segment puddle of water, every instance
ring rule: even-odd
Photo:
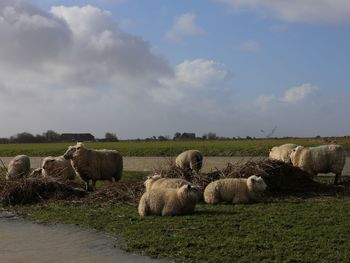
[[[115,247],[112,239],[102,232],[81,229],[75,226],[65,225],[48,225],[36,224],[16,219],[0,218],[0,262],[13,263],[64,263],[68,262],[75,263],[112,263],[163,262],[169,262],[165,260],[157,260],[147,257],[135,254],[129,254]]]

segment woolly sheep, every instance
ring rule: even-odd
[[[290,156],[292,152],[298,145],[294,144],[284,144],[282,145],[273,147],[270,151],[269,154],[269,158],[271,159],[283,161],[283,162],[291,164],[291,161]]]
[[[189,150],[183,152],[177,156],[175,162],[177,167],[184,169],[186,173],[191,171],[194,170],[197,174],[199,171],[202,167],[203,160],[203,156],[201,152],[197,150]]]
[[[327,173],[331,172],[335,174],[334,184],[337,184],[341,176],[342,171],[345,164],[345,153],[341,145],[323,145],[316,147],[307,147],[299,146],[294,149],[291,154],[291,161],[293,165],[308,173],[313,177],[319,173]]]
[[[26,155],[17,155],[11,160],[8,166],[8,171],[6,175],[6,179],[9,180],[13,180],[25,177],[29,174],[30,170],[30,160],[28,156]]]
[[[99,150],[89,149],[85,147],[82,143],[78,143],[74,146],[69,146],[69,147],[63,156],[66,160],[70,159],[73,167],[77,175],[78,175],[85,181],[86,185],[86,190],[94,190],[95,186],[97,180],[108,180],[112,181],[112,177],[117,181],[121,179],[123,170],[123,160],[121,154],[116,151],[112,150]],[[90,179],[92,182],[92,189],[90,187],[89,183]]]
[[[160,175],[156,174],[148,178],[144,183],[144,184],[146,191],[148,191],[155,187],[170,188],[179,188],[184,185],[190,185],[191,183],[183,179],[179,178],[162,178]]]
[[[63,179],[68,180],[73,180],[75,176],[75,172],[71,164],[70,160],[66,160],[63,156],[54,157],[50,156],[43,158],[42,165],[42,176],[45,177],[54,177]]]
[[[140,200],[138,208],[139,215],[143,217],[144,216],[154,215],[163,216],[170,216],[190,214],[193,213],[197,200],[197,193],[195,189],[190,185],[184,185],[179,188],[168,188],[156,187],[151,189],[143,194]]]
[[[241,204],[248,203],[254,201],[259,201],[263,192],[266,190],[266,185],[263,178],[253,175],[246,179],[242,178],[232,178],[220,179],[210,183],[204,190],[204,199],[206,203],[211,204],[216,204],[220,202],[224,201],[235,204]]]

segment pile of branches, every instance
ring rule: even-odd
[[[30,204],[50,199],[61,200],[65,200],[83,197],[85,195],[85,191],[80,187],[81,185],[77,183],[73,182],[59,181],[54,179],[48,178],[25,178],[18,180],[2,180],[0,190],[0,201],[3,205],[7,205]]]
[[[213,181],[224,178],[247,178],[252,175],[261,176],[265,181],[268,186],[268,195],[272,198],[288,198],[292,197],[303,198],[317,196],[339,196],[350,195],[350,181],[343,181],[343,186],[335,186],[331,184],[324,184],[313,181],[308,174],[298,168],[292,166],[283,162],[266,159],[252,160],[246,161],[243,160],[232,163],[228,163],[226,167],[222,169],[217,169],[207,173],[189,173],[175,166],[174,162],[168,162],[168,164],[154,168],[154,174],[158,174],[167,178],[182,178],[191,182],[203,191],[208,184]],[[128,181],[122,181],[114,183],[106,183],[95,191],[88,194],[85,192],[83,184],[72,181],[60,181],[56,179],[37,177],[31,177],[22,179],[15,181],[9,181],[5,180],[5,172],[0,170],[0,202],[4,205],[28,204],[50,200],[64,200],[71,203],[82,203],[102,206],[106,206],[114,204],[127,203],[137,204],[144,191],[144,177],[138,180]]]
[[[182,178],[191,182],[203,191],[210,182],[220,179],[227,178],[247,178],[252,175],[261,176],[264,180],[268,187],[268,194],[273,197],[293,196],[304,197],[327,195],[346,195],[350,194],[348,188],[343,186],[335,186],[331,184],[326,184],[317,182],[312,179],[309,174],[296,167],[280,161],[262,158],[258,160],[253,160],[253,159],[246,161],[242,159],[233,163],[228,163],[226,167],[221,170],[217,169],[208,173],[198,173],[186,174],[186,172],[177,167],[172,163],[167,164],[167,167],[163,167],[161,170],[157,170],[154,172],[163,176],[161,177],[174,178]]]
[[[138,202],[144,192],[143,180],[139,180],[137,181],[124,181],[112,183],[107,183],[93,192],[89,193],[86,197],[80,200],[79,202],[90,204],[97,204],[100,206],[106,206],[118,204],[125,203],[133,204]]]

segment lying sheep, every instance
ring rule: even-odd
[[[172,188],[179,188],[184,185],[191,185],[191,183],[183,179],[179,178],[163,178],[159,175],[157,174],[150,177],[148,177],[144,184],[146,191],[148,191],[155,187]]]
[[[26,155],[17,155],[11,160],[8,166],[8,171],[6,175],[6,179],[9,180],[13,180],[25,177],[29,174],[30,170],[30,160],[28,156]]]
[[[89,149],[85,147],[82,143],[78,143],[74,146],[69,146],[69,147],[63,157],[68,160],[69,158],[73,167],[77,175],[78,175],[85,181],[86,185],[86,190],[94,190],[97,180],[108,180],[112,181],[112,177],[116,181],[120,180],[122,176],[123,168],[123,160],[121,154],[116,151],[112,150],[99,150]],[[92,182],[92,189],[90,187],[89,183],[90,179]]]
[[[204,193],[204,199],[206,203],[211,204],[216,204],[223,201],[235,204],[242,204],[260,200],[262,194],[266,189],[266,185],[263,178],[253,175],[246,179],[242,178],[232,178],[220,179],[216,181],[212,182],[205,188]]]
[[[175,162],[176,166],[182,169],[187,173],[193,171],[193,170],[197,173],[199,172],[202,167],[203,161],[203,156],[201,152],[197,150],[189,150],[183,152],[177,156]]]
[[[71,164],[70,160],[66,160],[63,156],[54,157],[50,156],[43,158],[42,165],[42,176],[45,177],[53,177],[62,179],[67,180],[73,180],[75,177],[75,172]]]
[[[294,149],[291,154],[291,161],[293,165],[308,173],[313,177],[319,173],[327,173],[331,172],[335,174],[334,184],[337,184],[341,176],[342,171],[345,164],[345,153],[341,145],[323,145],[316,147],[307,147],[299,146]]]
[[[197,200],[197,191],[190,185],[184,185],[177,189],[175,188],[168,188],[156,187],[151,189],[143,194],[140,200],[138,208],[138,212],[140,216],[158,215],[159,216],[170,216],[190,214],[193,213]]]
[[[284,144],[282,145],[273,147],[270,151],[269,154],[269,158],[271,159],[283,161],[283,162],[291,164],[291,161],[290,156],[292,152],[298,145],[294,144]]]

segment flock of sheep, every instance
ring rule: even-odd
[[[198,201],[203,200],[208,204],[216,204],[222,202],[237,204],[256,202],[260,200],[267,187],[263,179],[254,175],[247,178],[229,178],[216,180],[208,184],[203,193],[195,186],[182,178],[164,178],[156,174],[144,181],[145,191],[139,202],[138,211],[140,216],[156,215],[167,216],[189,214],[193,212]],[[85,182],[87,191],[95,190],[96,181],[101,180],[117,181],[121,179],[123,171],[123,159],[120,153],[114,150],[102,150],[88,149],[81,142],[69,147],[63,156],[44,158],[40,168],[33,170],[32,175],[47,177],[54,177],[66,180],[73,180],[77,174]],[[338,183],[345,163],[345,153],[341,145],[324,145],[316,147],[305,147],[292,144],[285,144],[280,146],[273,147],[270,152],[269,158],[289,163],[307,172],[312,177],[320,173],[335,173],[334,184]],[[187,150],[176,157],[175,164],[186,173],[199,173],[203,163],[203,156],[199,150]],[[6,179],[13,180],[27,176],[30,171],[30,161],[27,155],[17,155],[9,164]]]

